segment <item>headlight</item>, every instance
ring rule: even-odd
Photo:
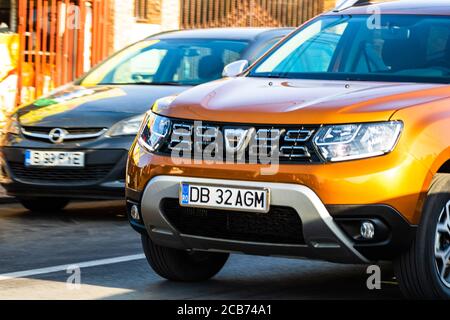
[[[4,128],[3,132],[6,134],[10,134],[19,135],[21,131],[21,128],[18,120],[18,116],[17,115],[13,115],[7,122]]]
[[[373,157],[387,154],[393,150],[399,138],[403,126],[401,122],[395,121],[390,122],[359,124],[339,125],[325,126],[320,129],[315,137],[314,142],[321,154],[327,161],[334,162],[350,160]]]
[[[169,135],[171,126],[171,122],[168,118],[154,114],[155,113],[149,113],[142,128],[139,138],[139,144],[146,148],[148,151],[152,152],[157,151],[166,140]]]
[[[111,127],[107,134],[109,136],[120,136],[135,135],[139,132],[140,126],[145,116],[145,114],[127,119],[124,120],[117,123]]]

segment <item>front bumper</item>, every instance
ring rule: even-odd
[[[366,263],[372,260],[382,259],[384,255],[374,256],[367,249],[363,255],[349,234],[339,225],[319,198],[310,188],[301,185],[277,183],[211,179],[186,177],[166,176],[157,176],[150,180],[142,194],[127,189],[127,196],[130,204],[134,203],[140,206],[141,218],[140,222],[130,218],[131,225],[139,232],[147,232],[151,239],[156,243],[163,246],[187,250],[187,249],[234,252],[270,256],[304,257],[335,262],[350,263]],[[236,239],[201,236],[194,234],[186,234],[179,231],[177,227],[170,222],[162,204],[166,199],[178,199],[180,182],[225,185],[239,187],[263,187],[271,189],[271,206],[276,206],[292,208],[300,218],[303,243],[290,244],[284,243],[234,240]],[[409,239],[414,229],[398,214],[394,224],[403,226],[395,231],[402,232],[404,237]],[[399,245],[397,238],[390,235],[389,239],[395,239],[396,243],[392,243],[388,238],[384,239],[382,243],[373,243],[369,245],[373,248],[397,246],[396,250],[404,250]],[[240,211],[232,214],[240,215]],[[362,216],[363,220],[369,218]],[[406,240],[405,247],[409,244]]]
[[[0,183],[6,190],[8,195],[20,198],[49,197],[61,197],[69,199],[82,199],[123,200],[125,193],[125,175],[127,156],[129,147],[132,143],[133,137],[122,137],[115,139],[102,137],[93,141],[88,141],[81,143],[76,143],[56,145],[23,139],[18,139],[0,148]],[[24,165],[25,161],[25,153],[26,149],[39,150],[85,152],[85,167],[80,169],[72,168],[28,168]]]

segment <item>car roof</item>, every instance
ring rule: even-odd
[[[345,14],[373,14],[374,10],[379,9],[382,14],[398,14],[421,15],[450,15],[450,0],[394,0],[392,1],[368,1],[359,5],[356,5],[350,8],[342,10],[338,12],[331,11],[325,14],[327,15],[334,14],[336,15]]]
[[[172,39],[210,39],[233,40],[240,40],[253,41],[260,37],[269,36],[285,35],[295,29],[293,28],[209,28],[205,29],[201,29],[181,30],[164,32],[151,36],[146,39],[157,39],[161,40]]]

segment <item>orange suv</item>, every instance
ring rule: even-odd
[[[407,297],[450,299],[450,4],[428,0],[423,2],[400,1],[342,7],[313,19],[292,33],[251,66],[244,61],[236,62],[226,68],[223,79],[196,87],[180,94],[158,100],[146,116],[129,155],[127,174],[127,204],[131,225],[141,234],[144,251],[152,268],[161,276],[174,281],[200,281],[214,276],[224,265],[230,252],[271,256],[304,257],[342,263],[372,264],[381,261],[393,261],[401,289]]]

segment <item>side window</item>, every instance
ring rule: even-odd
[[[221,78],[224,66],[239,59],[240,57],[240,52],[218,46],[214,48],[198,47],[193,47],[185,51],[185,52],[181,57],[180,62],[173,76],[172,81],[175,81],[188,84],[207,82]]]
[[[427,46],[426,60],[429,61],[445,58],[447,53],[447,49],[449,46],[450,28],[447,26],[439,26],[435,25],[430,28]]]
[[[239,60],[241,56],[240,52],[233,51],[231,50],[225,49],[223,55],[223,59],[224,65],[226,65],[235,61]]]
[[[141,52],[130,59],[126,62],[121,65],[114,73],[113,78],[113,82],[118,83],[152,82],[154,76],[157,72],[161,62],[167,53],[167,50],[152,49],[147,51]]]
[[[182,57],[179,65],[174,75],[172,80],[175,81],[184,82],[188,83],[192,81],[196,81],[199,76],[199,69],[202,58],[211,54],[211,50],[208,48],[193,47],[195,48],[188,49]]]
[[[292,72],[299,72],[303,70],[303,72],[324,72],[328,71],[338,43],[339,38],[335,35],[327,33],[323,33],[313,41],[305,43],[305,46],[308,47],[308,54],[303,54],[299,57],[299,61],[296,63],[294,68]]]
[[[270,39],[266,42],[261,45],[255,52],[250,59],[250,63],[252,63],[256,61],[258,59],[270,49],[279,41],[283,38],[282,37],[278,37],[276,38]]]
[[[274,71],[281,70],[288,70],[292,73],[304,73],[325,72],[329,71],[329,69],[336,51],[340,39],[348,24],[344,23],[327,29],[323,32],[312,37],[306,41],[286,59],[284,63],[278,66]]]

